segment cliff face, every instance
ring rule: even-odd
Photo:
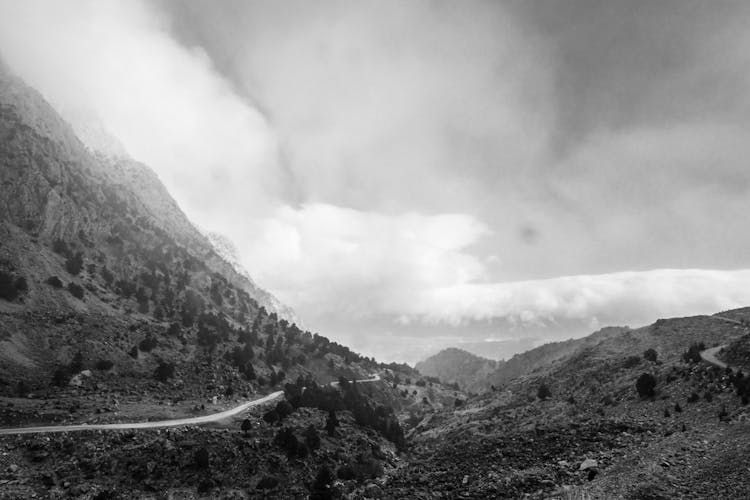
[[[239,272],[217,252],[212,243],[188,220],[151,169],[121,154],[100,154],[83,144],[71,128],[39,94],[0,65],[0,163],[0,221],[20,228],[39,245],[50,248],[57,239],[80,247],[84,254],[101,259],[105,242],[123,231],[148,232],[182,247],[190,257],[204,263],[208,272],[221,274],[227,282],[269,310],[289,319],[293,319],[293,313],[268,292],[260,288],[246,275]],[[88,252],[92,243],[98,247],[96,252]],[[123,272],[136,270],[125,266]]]
[[[87,147],[41,95],[0,65],[0,313],[14,316],[0,323],[0,351],[9,355],[0,360],[0,371],[14,372],[14,364],[31,369],[66,357],[65,350],[52,350],[39,331],[25,331],[18,315],[31,314],[61,317],[71,312],[108,316],[107,324],[129,324],[139,321],[153,325],[181,324],[190,333],[212,316],[237,328],[247,328],[262,306],[274,317],[292,319],[294,314],[223,257],[209,240],[189,221],[150,168],[125,156],[99,154]],[[41,325],[46,321],[35,317]]]

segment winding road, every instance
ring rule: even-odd
[[[89,430],[113,430],[146,429],[164,428],[191,425],[197,425],[224,420],[242,413],[250,408],[274,401],[284,395],[283,391],[277,391],[258,399],[249,401],[222,412],[202,416],[168,420],[127,423],[105,424],[83,424],[52,426],[45,426],[14,428],[0,428],[0,435],[12,435],[38,433],[48,433],[69,432]],[[369,379],[356,380],[357,383],[375,382],[381,380],[377,374],[373,374]],[[332,382],[331,386],[336,386],[339,382]]]
[[[726,369],[729,365],[716,357],[716,355],[719,351],[727,346],[727,344],[716,346],[700,352],[700,356],[703,361],[723,369]],[[746,325],[740,321],[717,315],[705,316],[707,317],[739,325],[744,326]]]

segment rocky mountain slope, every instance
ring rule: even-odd
[[[510,380],[494,390],[471,399],[459,408],[435,412],[416,426],[411,435],[412,457],[408,465],[393,473],[385,493],[394,498],[624,498],[629,499],[710,498],[719,490],[723,498],[747,498],[750,490],[742,478],[750,453],[750,407],[750,378],[734,372],[725,371],[702,362],[693,346],[723,344],[748,334],[745,326],[717,317],[701,316],[660,320],[642,329],[599,332],[585,339],[584,346],[571,355]]]
[[[438,378],[443,382],[451,384],[456,384],[463,389],[469,391],[476,390],[477,386],[481,387],[481,382],[491,373],[495,370],[497,362],[483,358],[457,348],[448,348],[416,364],[415,369],[425,375]]]
[[[192,496],[248,489],[263,497],[286,498],[304,493],[330,492],[333,480],[339,476],[349,490],[360,489],[396,462],[384,449],[404,449],[404,433],[395,411],[406,408],[442,408],[455,401],[456,392],[425,379],[406,365],[378,363],[291,322],[292,313],[254,282],[187,219],[150,168],[120,154],[104,154],[87,145],[41,96],[0,64],[0,427],[178,418],[217,412],[283,388],[286,399],[243,422],[244,432],[254,429],[254,441],[241,436],[240,422],[226,422],[221,429],[207,428],[191,437],[181,430],[162,441],[159,432],[96,434],[80,448],[69,438],[0,437],[0,499],[38,495],[83,498],[130,498],[147,496],[158,488]],[[405,381],[429,392],[432,399],[427,405],[416,389],[409,393],[403,385]],[[347,381],[367,378],[377,372],[383,380],[363,387]],[[320,385],[339,379],[338,387]],[[316,435],[327,427],[327,439]]]
[[[98,154],[79,140],[74,131],[36,91],[0,65],[0,317],[0,392],[10,395],[51,394],[68,391],[69,383],[77,382],[75,391],[95,396],[102,387],[134,402],[145,393],[172,393],[177,400],[202,400],[260,393],[302,376],[326,382],[339,378],[366,378],[376,369],[385,370],[384,375],[411,375],[411,369],[401,365],[381,366],[324,337],[301,329],[288,318],[293,314],[217,251],[215,245],[187,219],[150,168],[122,155]],[[397,406],[408,403],[394,387],[381,395]],[[81,381],[80,372],[88,372],[91,377]]]

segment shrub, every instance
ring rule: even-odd
[[[139,354],[138,347],[137,345],[134,345],[129,352],[129,354],[132,358],[137,359]]]
[[[72,374],[76,374],[81,372],[84,368],[82,352],[78,351],[73,357],[69,365],[69,369]]]
[[[356,476],[355,470],[351,464],[345,464],[337,469],[336,475],[339,479],[344,481],[349,480],[355,480]]]
[[[728,413],[725,406],[723,404],[720,410],[719,409],[718,415],[719,421],[724,421],[729,420],[728,417]]]
[[[687,363],[696,363],[701,361],[700,352],[705,350],[705,344],[701,342],[702,343],[693,343],[683,355],[683,360]]]
[[[30,390],[27,385],[23,380],[19,380],[16,386],[16,394],[20,397],[26,397],[30,391]]]
[[[208,469],[210,466],[210,456],[208,450],[204,447],[196,451],[194,455],[194,462],[196,466],[200,469]]]
[[[656,362],[658,358],[658,354],[657,353],[653,348],[650,348],[643,352],[643,358],[647,360],[652,362]]]
[[[252,422],[250,419],[246,418],[247,419],[244,419],[241,425],[241,429],[245,435],[247,435],[247,431],[252,430]]]
[[[278,416],[279,420],[282,420],[291,414],[295,410],[287,400],[283,400],[276,404],[275,410]]]
[[[63,366],[56,369],[53,375],[52,381],[55,386],[62,387],[68,384],[71,375],[69,370],[67,366]]]
[[[641,398],[652,397],[655,395],[656,380],[654,376],[648,373],[644,373],[636,380],[636,389],[638,393]]]
[[[550,390],[546,384],[542,383],[539,387],[537,393],[537,397],[541,400],[545,400],[551,397],[552,395],[551,391]]]
[[[272,424],[280,420],[278,414],[275,409],[272,409],[263,414],[263,419],[264,421],[270,424]]]
[[[28,288],[25,278],[22,277],[16,278],[11,274],[0,270],[0,298],[9,301],[13,301],[21,294],[26,292]]]
[[[624,364],[623,363],[624,368],[628,369],[632,368],[636,366],[641,363],[641,358],[637,356],[629,356],[629,357],[625,359]]]
[[[161,382],[165,382],[174,376],[174,372],[175,366],[171,363],[161,362],[154,372],[154,378]]]
[[[141,351],[145,352],[149,352],[153,350],[158,345],[156,339],[150,335],[148,335],[140,342],[138,346]]]
[[[464,401],[458,398],[456,398],[454,402],[454,407],[458,408],[464,405]]]
[[[322,500],[331,498],[332,493],[331,490],[331,486],[334,480],[334,477],[327,465],[323,465],[320,469],[312,486],[310,498],[312,500]]]
[[[72,254],[66,242],[60,239],[56,239],[53,243],[52,248],[53,251],[58,254],[65,257],[70,257]]]
[[[707,390],[704,394],[704,398],[707,402],[711,402],[713,401],[713,397],[711,393],[708,391]]]
[[[339,424],[336,414],[334,410],[330,410],[325,423],[325,428],[329,436],[334,437],[335,429]]]
[[[106,266],[101,269],[101,275],[107,285],[107,286],[111,286],[114,281],[114,275],[110,272]]]
[[[689,403],[693,403],[698,402],[700,398],[698,394],[694,392],[687,398],[687,402]]]
[[[176,337],[180,335],[181,331],[181,327],[179,323],[173,322],[175,323],[171,323],[167,330],[166,334],[169,336]]]
[[[82,300],[84,296],[84,289],[80,286],[72,282],[70,282],[67,286],[67,290],[76,298],[80,300]]]
[[[272,489],[279,485],[279,481],[276,477],[270,476],[264,476],[258,483],[256,486],[256,489]]]
[[[59,289],[63,287],[63,284],[60,279],[56,276],[52,276],[46,280],[47,285],[48,284],[54,288]]]
[[[72,275],[78,275],[81,271],[83,267],[83,256],[81,252],[77,252],[76,254],[71,256],[66,259],[65,266],[66,270]]]
[[[274,439],[274,444],[275,444],[286,451],[288,458],[301,457],[301,458],[307,456],[308,451],[304,444],[300,443],[296,436],[294,434],[291,428],[285,427],[278,431]]]
[[[317,429],[313,425],[309,425],[306,429],[304,435],[305,439],[305,443],[310,450],[315,450],[320,447],[321,441]]]
[[[246,363],[242,372],[244,376],[247,380],[254,380],[256,377],[255,371],[253,366],[252,363],[248,362],[249,363]]]
[[[102,359],[98,361],[97,361],[95,365],[95,369],[102,371],[106,371],[112,368],[114,363],[110,360]]]

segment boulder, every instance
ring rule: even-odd
[[[598,463],[596,459],[588,458],[581,463],[579,469],[581,471],[589,470],[590,469],[594,469],[598,467]]]

